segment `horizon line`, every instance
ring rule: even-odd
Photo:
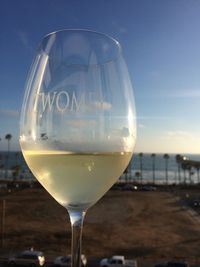
[[[134,153],[133,151],[133,156],[139,154],[139,153],[148,154],[154,154],[152,153],[157,154],[162,154],[177,155],[177,154],[184,155],[200,155],[200,153],[190,152],[185,153],[175,152],[149,152],[139,151],[135,151]],[[15,152],[15,153],[17,152],[21,152],[22,154],[22,150],[11,150],[8,152],[12,152],[10,153]],[[0,150],[0,153],[4,152],[6,153],[9,151],[5,150]]]

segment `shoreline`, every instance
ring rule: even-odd
[[[142,179],[146,182],[150,182],[155,179],[157,183],[166,183],[166,180],[168,179],[169,183],[182,183],[185,181],[188,183],[196,183],[200,182],[200,178],[197,170],[194,165],[190,170],[186,168],[182,168],[177,162],[176,158],[176,154],[169,154],[169,157],[167,161],[167,174],[168,178],[166,177],[166,161],[162,153],[157,154],[143,153],[142,157],[140,157],[140,153],[134,153],[133,157],[127,169],[127,179],[130,179],[139,181]],[[33,178],[25,162],[21,152],[9,152],[9,159],[7,162],[7,151],[3,152],[0,152],[0,177],[7,176],[7,167],[9,170],[9,178],[24,178],[26,179]],[[200,161],[200,154],[185,154],[184,158],[189,159],[196,162]],[[153,158],[152,155],[156,155]]]

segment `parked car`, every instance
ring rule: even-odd
[[[119,184],[114,184],[111,188],[111,190],[121,190],[122,188],[123,187]]]
[[[200,207],[200,199],[197,199],[193,200],[193,204],[192,202],[193,207],[197,208]]]
[[[187,262],[179,261],[172,261],[168,262],[168,263],[167,267],[189,267],[189,264]]]
[[[157,263],[159,264],[155,264],[154,267],[167,267],[167,263]]]
[[[33,267],[38,266],[43,266],[45,263],[45,258],[43,252],[39,251],[31,250],[26,250],[16,255],[9,258],[8,260],[8,264],[11,266],[29,266]]]
[[[122,190],[127,191],[134,191],[138,189],[137,186],[135,186],[131,184],[125,184],[123,188],[122,189]]]
[[[170,261],[166,263],[160,263],[153,266],[155,267],[189,267],[188,263],[187,262],[179,261]]]
[[[157,189],[157,187],[148,185],[145,185],[141,187],[140,190],[143,191],[156,191]]]
[[[112,256],[112,257],[108,259],[109,258],[105,258],[100,261],[100,267],[137,267],[137,261],[135,260],[131,260],[125,259],[125,257],[124,256],[120,256],[116,255],[117,256]]]
[[[66,255],[68,256],[60,256],[56,257],[56,259],[54,261],[54,266],[57,267],[70,267],[71,265],[71,255]],[[85,267],[87,263],[87,259],[85,255],[83,253],[81,256],[81,266],[84,267]]]

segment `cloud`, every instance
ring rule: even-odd
[[[200,147],[199,132],[193,132],[178,130],[174,130],[176,131],[168,131],[163,133],[156,141],[156,145],[163,150],[162,147],[167,151],[176,151],[176,152],[185,154],[186,153],[198,153],[199,155]]]
[[[146,128],[145,125],[140,123],[139,125],[138,123],[138,127],[141,128]]]
[[[143,115],[145,116],[137,116],[137,120],[171,120],[175,118],[176,117],[164,116],[147,116]]]
[[[167,90],[160,90],[160,91],[155,94],[157,95],[152,95],[152,97],[165,98],[199,98],[200,96],[200,88],[195,88],[197,89],[177,89],[171,90],[173,89]]]
[[[174,95],[174,97],[185,98],[193,98],[200,97],[200,88],[198,89],[197,89],[181,90],[183,91],[179,90],[178,89]]]
[[[20,116],[19,115],[19,111],[10,109],[0,109],[0,116],[16,117]]]
[[[128,32],[127,28],[123,27],[124,26],[119,26],[119,28],[118,28],[120,33],[127,33]]]
[[[32,51],[34,50],[29,40],[28,35],[28,34],[23,31],[21,31],[21,30],[17,32],[17,35],[19,40],[23,46],[27,49]]]
[[[70,125],[73,127],[77,127],[82,128],[90,126],[91,127],[95,127],[96,125],[96,121],[94,120],[80,120],[76,119],[78,120],[71,120],[67,122],[69,126]]]
[[[186,140],[193,138],[194,138],[194,135],[189,132],[185,131],[181,131],[177,130],[178,131],[169,131],[165,133],[161,136],[161,139],[168,140],[177,140],[181,141]]]
[[[101,102],[98,101],[94,102],[93,106],[97,109],[104,110],[110,110],[112,106],[111,103],[107,102],[103,101],[105,102]]]
[[[111,23],[112,25],[119,33],[124,34],[128,32],[127,28],[121,25],[117,22],[116,21],[112,21]]]
[[[149,76],[152,78],[156,78],[155,79],[159,77],[160,77],[160,72],[157,70],[152,70],[149,72]]]
[[[139,98],[144,99],[153,99],[155,102],[155,99],[187,99],[200,98],[200,88],[192,89],[182,89],[174,88],[176,89],[170,88],[167,90],[161,88],[158,90],[159,89],[152,90],[151,94],[141,94],[139,97]],[[156,73],[155,74],[156,76]]]

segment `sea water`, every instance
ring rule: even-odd
[[[34,177],[26,164],[21,152],[10,152],[9,155],[8,161],[6,160],[7,152],[0,152],[0,178],[4,178],[5,169],[8,168],[9,178],[12,178],[12,173],[11,169],[18,164],[20,167],[20,177],[26,179],[33,179]],[[155,183],[166,183],[166,162],[164,158],[164,154],[156,154],[155,159]],[[153,160],[150,154],[143,154],[142,161],[142,178],[143,182],[147,182],[151,183],[153,180]],[[176,154],[169,154],[168,165],[167,171],[169,183],[179,183],[178,166],[176,160]],[[139,154],[135,153],[129,165],[128,171],[129,171],[127,176],[129,180],[141,181],[141,177],[136,177],[136,171],[141,173],[140,164],[140,159]],[[191,171],[191,178],[194,183],[198,182],[197,172],[194,168]],[[187,154],[186,157],[192,160],[200,161],[200,155],[194,154]],[[181,181],[185,180],[184,179],[184,172],[181,168]],[[185,171],[185,176],[188,181],[189,178],[189,171]],[[121,179],[126,178],[123,175]]]

